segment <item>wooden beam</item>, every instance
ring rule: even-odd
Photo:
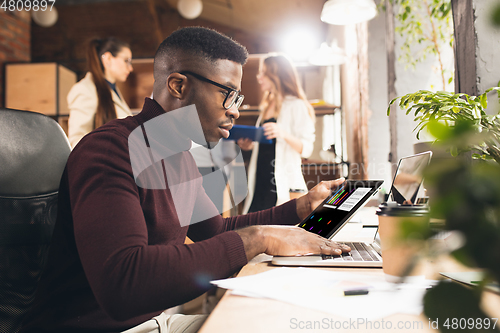
[[[476,63],[476,40],[474,22],[474,10],[472,0],[451,0],[454,26],[454,38],[455,68],[455,92],[458,92],[476,96],[478,93]]]
[[[367,179],[368,175],[368,119],[369,115],[368,102],[368,65],[367,46],[368,40],[367,23],[365,22],[360,24],[345,26],[345,48],[347,56],[347,60],[343,67],[341,78],[342,92],[342,112],[344,120],[343,124],[346,130],[347,157],[349,162],[349,177],[352,179]]]
[[[386,39],[388,86],[388,100],[390,101],[397,97],[397,94],[395,84],[396,80],[395,61],[395,35],[394,12],[393,6],[391,0],[385,0],[385,4],[386,8],[385,12],[386,26]],[[398,158],[397,145],[398,138],[397,121],[397,106],[392,105],[389,118],[390,140],[390,153],[388,159],[391,164],[392,174],[394,175],[396,171]]]
[[[368,22],[364,22],[357,25],[358,51],[358,63],[359,69],[358,73],[359,77],[358,81],[359,87],[359,112],[358,135],[358,157],[357,159],[362,166],[361,179],[369,179],[368,171],[369,165],[368,150],[368,122],[371,112],[369,108],[369,72],[368,49]]]
[[[155,0],[148,0],[148,8],[151,14],[154,24],[156,37],[158,41],[158,45],[161,44],[164,38],[163,35],[159,20],[159,17],[156,9],[156,5]]]

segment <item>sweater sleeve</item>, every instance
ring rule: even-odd
[[[150,233],[152,220],[156,223],[169,223],[175,218],[175,210],[168,201],[159,202],[162,214],[156,218],[147,217],[143,211],[144,199],[134,181],[126,141],[110,131],[102,132],[98,130],[84,140],[74,151],[68,162],[68,182],[76,246],[84,271],[96,300],[108,315],[117,320],[123,320],[143,314],[162,310],[188,301],[200,295],[211,287],[208,281],[230,276],[247,263],[242,241],[238,234],[231,231],[225,233],[222,221],[207,221],[221,224],[207,227],[212,233],[196,244],[185,245],[177,241],[151,245],[149,240],[156,235]],[[180,226],[169,228],[167,224],[166,233],[179,233]],[[154,191],[147,191],[153,197],[162,194]]]
[[[223,219],[219,215],[202,223],[191,225],[189,229],[188,236],[194,241],[200,241],[224,232],[239,229],[253,225],[293,225],[298,224],[300,220],[296,212],[296,199],[287,202],[279,206],[265,210],[244,215],[240,215]]]

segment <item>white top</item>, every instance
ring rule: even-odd
[[[274,175],[277,193],[277,199],[276,206],[290,200],[290,189],[299,189],[307,192],[307,187],[303,175],[301,167],[302,163],[302,158],[307,158],[312,154],[315,137],[315,125],[313,120],[310,116],[306,105],[303,100],[292,96],[286,96],[283,101],[282,107],[277,120],[277,125],[282,129],[297,138],[301,140],[303,146],[301,155],[296,151],[282,138],[276,138],[275,164]],[[243,213],[247,213],[251,205],[254,193],[256,177],[256,169],[259,144],[255,141],[248,169],[248,195],[243,209]],[[256,126],[260,126],[262,119],[262,113],[257,121]]]
[[[97,109],[98,103],[97,91],[90,72],[88,72],[85,77],[73,86],[68,94],[67,99],[69,110],[70,110],[68,126],[68,135],[71,146],[74,148],[81,138],[93,130],[94,122],[94,117]],[[133,115],[118,89],[119,96],[111,89],[112,97],[116,110],[117,118],[124,118]]]

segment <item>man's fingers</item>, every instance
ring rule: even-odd
[[[347,253],[351,251],[350,247],[344,244],[342,244],[330,241],[326,242],[320,246],[321,254],[341,255],[343,253]]]
[[[318,235],[309,232],[301,228],[294,226],[262,226],[261,229],[263,229],[267,235],[266,253],[272,255],[293,255],[309,253],[331,255],[340,255],[348,252],[351,250],[348,246],[324,238]]]
[[[337,248],[333,248],[326,246],[322,246],[321,249],[321,254],[334,255],[340,255],[342,254],[342,250]]]
[[[320,254],[324,254],[328,255],[335,254],[341,254],[341,250],[339,249],[335,249],[330,246],[331,245],[326,244],[322,244],[321,246],[320,244]]]
[[[345,178],[342,177],[334,180],[324,182],[326,183],[325,185],[330,189],[328,190],[332,190],[341,185],[345,182]]]
[[[343,252],[346,253],[351,251],[351,248],[348,246],[344,244],[340,244],[340,246]]]
[[[311,191],[315,191],[329,193],[341,185],[345,182],[345,178],[342,177],[334,180],[326,181],[321,181],[320,184],[316,185]]]

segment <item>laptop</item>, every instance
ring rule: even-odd
[[[377,193],[383,181],[347,181],[328,197],[304,220],[298,225],[306,230],[315,233],[328,239],[332,239],[352,217],[362,207]],[[286,266],[326,266],[349,267],[382,267],[382,260],[379,234],[376,232],[372,243],[358,242],[343,242],[351,248],[351,252],[338,256],[316,255],[294,256],[274,256],[271,264]],[[416,201],[423,179],[422,175],[423,167],[429,164],[432,152],[425,152],[400,159],[393,182],[391,190],[395,189],[398,193],[394,197],[397,205]],[[419,186],[414,186],[416,181]]]
[[[431,151],[421,153],[405,157],[400,159],[392,184],[390,192],[390,198],[399,204],[426,204],[426,196],[422,193],[423,171],[425,167],[429,164],[432,155]]]

